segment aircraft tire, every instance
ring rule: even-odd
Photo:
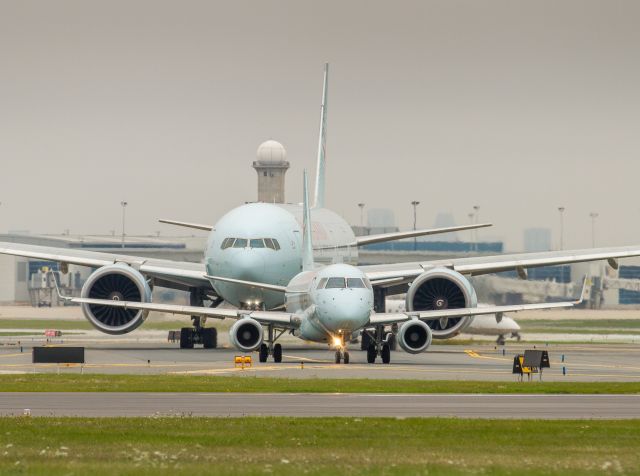
[[[268,346],[265,344],[261,344],[259,351],[259,362],[263,363],[267,362],[268,356]]]
[[[275,344],[273,351],[274,362],[278,363],[282,362],[282,348],[281,344]]]
[[[217,347],[217,330],[214,328],[203,328],[200,330],[203,346],[206,349],[212,349]]]
[[[390,348],[388,344],[384,344],[382,347],[381,354],[383,364],[389,364],[390,362],[390,356],[391,356],[390,352]]]
[[[368,350],[371,340],[370,336],[366,332],[362,332],[361,338],[360,349],[364,351],[364,350]]]
[[[189,327],[184,327],[186,328],[181,328],[180,339],[180,348],[185,349],[191,349],[194,347],[193,338],[193,329]]]
[[[335,362],[336,364],[340,364],[341,360],[341,353],[338,349],[335,354]]]
[[[346,352],[345,350],[343,357],[343,363],[345,364],[349,364],[349,352]]]
[[[375,345],[372,344],[371,343],[367,349],[367,361],[370,365],[371,364],[375,363],[376,355],[376,350]]]

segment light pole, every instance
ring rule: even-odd
[[[475,223],[477,224],[479,221],[479,212],[480,206],[476,205],[473,208],[475,213],[474,214]],[[477,230],[478,229],[474,230],[475,238],[474,243],[475,241],[475,248],[476,254],[478,251],[478,235]]]
[[[124,248],[125,246],[125,213],[126,207],[129,203],[125,201],[121,201],[122,211],[122,238],[121,247]]]
[[[413,230],[416,231],[417,219],[417,206],[421,203],[418,201],[413,200],[415,201],[410,202],[413,207]],[[417,249],[417,240],[415,236],[414,238],[414,251],[418,250]]]
[[[592,231],[591,229],[592,241],[592,248],[595,248],[595,223],[596,219],[599,215],[599,214],[595,212],[591,212],[590,214],[591,220],[592,221],[591,225]]]
[[[562,252],[564,245],[564,215],[565,207],[561,206],[558,209],[560,216],[560,249]]]
[[[469,245],[470,243],[469,250],[470,252],[473,251],[474,234],[474,230],[472,229],[468,231],[470,232],[470,240]],[[474,213],[472,212],[468,214],[469,222],[472,226],[474,223]]]
[[[358,207],[360,208],[360,227],[363,228],[364,228],[363,221],[363,212],[365,205],[365,203],[358,203]],[[362,233],[362,230],[361,231]]]

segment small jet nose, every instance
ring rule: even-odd
[[[354,297],[350,295],[351,291],[347,290],[341,290],[336,292],[338,295],[335,300],[332,300],[330,305],[323,314],[324,319],[324,324],[331,332],[348,331],[359,329],[368,322],[371,310],[367,300],[354,299]]]

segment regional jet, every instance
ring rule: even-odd
[[[96,268],[84,284],[80,297],[66,299],[81,305],[85,317],[100,331],[110,334],[126,334],[138,328],[152,311],[192,316],[193,326],[181,329],[180,347],[188,348],[199,342],[209,348],[215,346],[215,328],[204,326],[206,318],[231,318],[237,321],[230,330],[230,340],[240,351],[260,350],[260,360],[265,362],[270,355],[276,363],[282,360],[282,349],[276,340],[286,332],[312,341],[325,342],[336,348],[336,361],[348,362],[347,343],[360,333],[366,332],[372,339],[367,354],[369,363],[380,357],[384,363],[390,362],[389,345],[390,334],[396,333],[401,347],[409,352],[423,352],[434,338],[445,339],[464,331],[474,315],[497,314],[521,310],[573,306],[572,302],[478,308],[475,291],[468,280],[469,276],[513,270],[526,279],[527,268],[607,259],[614,268],[619,258],[640,256],[640,246],[476,257],[370,266],[357,266],[357,248],[365,244],[489,226],[484,224],[356,237],[345,220],[324,206],[326,123],[328,69],[325,65],[314,204],[311,208],[305,186],[303,206],[260,203],[246,204],[231,210],[213,226],[171,221],[176,224],[210,231],[203,263],[189,263],[114,254],[0,242],[0,253],[61,263],[63,271],[69,263]],[[154,285],[189,291],[192,305],[182,306],[154,302],[151,295]],[[385,295],[405,294],[407,311],[400,313],[384,313]],[[223,309],[217,306],[225,301],[238,309]]]

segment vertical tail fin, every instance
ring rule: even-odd
[[[310,212],[309,205],[308,182],[306,169],[303,173],[303,237],[302,250],[303,254],[302,259],[302,265],[303,271],[308,271],[313,269],[314,260],[313,255]]]
[[[328,82],[328,74],[329,64],[325,62],[322,102],[321,108],[320,127],[317,160],[314,208],[323,208],[325,205],[325,161],[326,139],[326,125]]]

